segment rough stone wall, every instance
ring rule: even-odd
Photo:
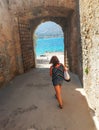
[[[60,6],[64,7],[62,6],[69,8],[74,8],[75,4],[75,0],[64,0],[66,1],[62,0],[19,0],[21,1],[17,0],[9,0],[9,4],[8,2],[9,6],[9,8],[15,12],[21,12],[19,11],[24,12],[33,8],[33,7],[42,6],[42,7],[45,6],[59,6],[60,8]]]
[[[83,78],[84,84],[84,88],[86,92],[88,101],[91,107],[92,108],[94,109],[97,116],[99,119],[99,0],[80,0],[80,9],[81,31],[82,45],[83,51],[82,49],[83,55],[83,70],[84,80]]]
[[[8,6],[5,0],[4,1],[0,0],[0,87],[4,81],[8,81],[13,77],[16,72],[16,67],[17,69],[16,64],[15,49],[15,45],[14,45],[12,36],[13,34],[11,33],[13,32],[12,29],[11,23],[12,24],[10,15],[8,10]]]

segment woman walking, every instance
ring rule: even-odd
[[[67,70],[69,70],[61,63],[60,63],[58,58],[56,57],[58,56],[52,56],[52,57],[49,63],[53,65],[50,66],[50,76],[52,77],[52,81],[56,94],[55,95],[58,101],[60,109],[61,108],[62,110],[63,106],[63,103],[61,95],[61,89],[64,78],[64,71]]]

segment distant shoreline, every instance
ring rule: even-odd
[[[53,37],[55,36],[51,37],[53,36],[44,36],[42,37],[37,37],[37,39],[41,39],[52,38],[65,38],[63,36]]]

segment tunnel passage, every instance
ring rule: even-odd
[[[21,48],[22,53],[22,57],[24,70],[25,71],[29,70],[30,68],[34,68],[36,67],[35,60],[36,59],[34,51],[34,45],[33,36],[35,31],[38,26],[39,25],[44,22],[49,21],[55,22],[55,23],[60,25],[62,28],[64,35],[64,63],[66,66],[66,62],[68,61],[70,71],[71,71],[79,75],[79,77],[81,80],[82,82],[82,66],[79,60],[79,56],[80,58],[81,60],[81,54],[79,55],[80,51],[79,49],[78,51],[79,46],[78,45],[78,35],[79,37],[78,31],[77,18],[76,13],[74,10],[65,8],[63,7],[48,7],[50,6],[42,8],[43,7],[38,7],[34,8],[31,12],[26,12],[28,13],[23,14],[19,17],[18,18],[19,31]],[[65,60],[67,59],[67,61]]]
[[[34,41],[30,40],[30,43],[27,42],[25,38],[27,34],[18,30],[22,30],[24,29],[19,29],[21,25],[17,25],[21,23],[23,24],[27,23],[26,27],[27,33],[32,32],[32,37],[34,32],[34,31],[37,27],[39,24],[39,22],[43,22],[43,19],[46,18],[52,19],[52,18],[60,18],[61,20],[65,19],[63,25],[68,25],[62,27],[64,31],[64,43],[67,50],[68,59],[69,65],[71,71],[77,73],[82,81],[89,101],[90,101],[91,105],[95,111],[98,111],[98,107],[96,102],[93,101],[98,101],[99,94],[97,92],[98,84],[99,84],[98,80],[99,76],[98,77],[99,72],[97,64],[98,64],[98,48],[99,44],[98,37],[98,29],[99,25],[98,14],[99,3],[98,0],[94,1],[90,0],[85,2],[86,1],[80,0],[20,0],[22,1],[14,0],[1,0],[0,3],[0,58],[0,86],[8,82],[16,76],[23,73],[26,69],[26,71],[30,69],[31,67],[35,67],[35,63],[34,59],[35,59],[33,44],[34,44]],[[25,39],[27,45],[28,44],[30,44],[26,46],[22,43]],[[22,38],[20,38],[21,36],[19,32],[23,33]],[[36,20],[37,22],[39,18],[40,20],[36,25]],[[96,115],[99,115],[99,113],[96,112]],[[31,23],[32,20],[35,23]],[[57,23],[58,21],[54,19]],[[32,58],[28,58],[30,57],[30,54]],[[93,76],[94,74],[94,78],[92,78]],[[33,28],[30,27],[31,25]],[[25,51],[26,49],[27,53]],[[31,52],[28,51],[31,50]],[[63,52],[66,53],[66,51]],[[81,38],[80,36],[81,33]],[[82,77],[83,74],[83,79]]]

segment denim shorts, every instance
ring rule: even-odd
[[[63,80],[55,79],[53,81],[52,79],[53,86],[60,85],[64,84],[63,83]]]

